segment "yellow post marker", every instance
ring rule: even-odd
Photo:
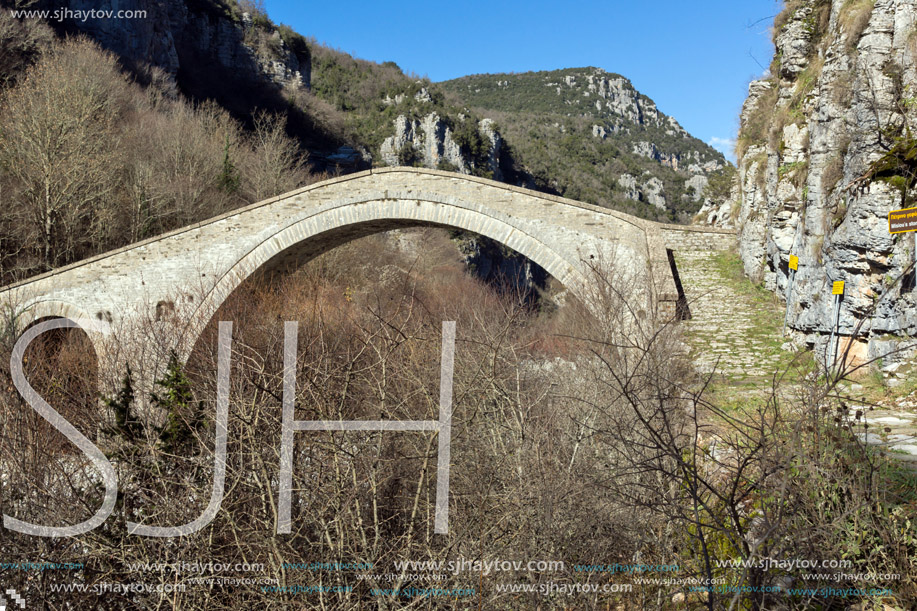
[[[789,258],[789,262],[788,266],[789,270],[789,274],[787,291],[786,308],[785,316],[782,335],[785,337],[791,301],[795,274],[798,269],[798,256],[790,254]]]
[[[832,294],[834,297],[834,311],[833,320],[831,328],[831,335],[828,346],[828,352],[826,355],[826,366],[828,370],[833,369],[837,351],[837,343],[835,343],[835,338],[839,333],[839,326],[840,304],[844,294],[844,281],[833,281],[832,286]]]

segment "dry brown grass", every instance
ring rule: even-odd
[[[784,4],[783,10],[775,17],[773,27],[773,37],[776,41],[777,34],[783,29],[792,18],[796,11],[806,4],[805,0],[787,0]]]
[[[854,90],[852,74],[849,71],[841,74],[836,75],[834,80],[830,85],[830,95],[832,101],[842,108],[849,108],[852,102]]]
[[[816,55],[811,58],[808,66],[798,76],[791,96],[789,100],[775,107],[770,117],[770,123],[767,133],[768,150],[782,152],[783,144],[783,130],[787,125],[804,123],[807,119],[805,114],[806,102],[817,86],[824,64],[824,59]]]
[[[774,80],[770,89],[760,96],[753,110],[748,114],[748,118],[742,125],[740,129],[736,147],[737,158],[741,159],[750,146],[766,142],[773,115],[779,95],[779,84]]]
[[[844,155],[838,152],[826,165],[823,171],[821,178],[822,191],[826,197],[835,190],[840,182],[843,178],[844,161],[843,160]]]
[[[798,75],[792,96],[789,102],[789,108],[800,110],[806,99],[813,91],[818,83],[825,62],[824,57],[817,55],[813,55],[809,60],[807,67]]]
[[[758,153],[746,162],[746,168],[750,168],[757,163],[755,178],[755,183],[759,190],[763,192],[766,186],[767,168],[767,153],[763,151]]]
[[[906,41],[907,49],[910,55],[912,61],[917,60],[917,24],[915,24],[908,36]]]
[[[839,15],[839,22],[842,32],[844,32],[844,41],[847,48],[851,50],[855,49],[869,23],[875,2],[875,0],[847,0],[843,6]]]
[[[780,554],[839,557],[850,548],[836,516],[859,512],[845,522],[854,541],[878,532],[881,550],[896,549],[899,557],[890,560],[865,545],[862,549],[878,572],[913,574],[906,556],[915,543],[900,540],[910,515],[873,515],[874,500],[859,487],[866,481],[873,495],[884,483],[858,455],[847,461],[823,441],[838,433],[816,388],[785,393],[787,397],[814,396],[810,413],[780,393],[730,412],[706,400],[688,359],[679,357],[677,329],[621,334],[628,284],[622,276],[596,274],[591,286],[608,307],[595,316],[578,304],[560,315],[539,317],[512,295],[498,294],[465,274],[445,232],[421,230],[361,239],[273,284],[253,279],[233,294],[215,318],[234,321],[226,491],[216,518],[200,532],[171,542],[126,535],[125,519],[160,525],[182,524],[199,515],[212,485],[215,377],[215,322],[208,328],[185,369],[203,416],[188,443],[174,451],[143,439],[99,441],[119,467],[120,502],[102,529],[75,539],[44,539],[3,531],[0,553],[13,560],[51,557],[60,562],[80,561],[114,581],[127,582],[139,575],[131,564],[149,562],[260,563],[249,577],[276,579],[281,586],[301,583],[304,574],[283,564],[317,561],[375,563],[368,571],[308,573],[314,578],[352,586],[354,591],[327,593],[321,603],[331,611],[401,608],[402,600],[370,596],[374,573],[391,570],[393,559],[442,560],[558,557],[570,563],[620,562],[677,563],[694,574],[703,574],[707,552],[717,561],[751,557],[745,542],[756,532],[741,512],[752,503],[766,519]],[[428,419],[437,415],[442,320],[457,320],[449,535],[432,534],[436,438],[432,433],[297,432],[294,438],[292,534],[276,535],[285,319],[298,321],[296,419]],[[19,518],[47,523],[74,522],[99,505],[83,481],[62,478],[65,463],[41,452],[45,440],[35,435],[10,439],[11,422],[5,416],[0,434],[4,511]],[[172,608],[287,608],[305,599],[250,586],[211,588],[191,585],[168,601]],[[69,591],[63,600],[48,584],[93,582],[77,572],[49,571],[38,581],[19,571],[8,584],[30,599],[82,608],[98,603],[97,595]],[[436,600],[436,608],[458,610],[473,606],[496,611],[536,608],[545,601],[540,593],[508,599],[495,591],[494,583],[515,582],[516,575],[490,575],[474,599]],[[592,602],[608,608],[639,608],[648,599],[666,600],[672,589],[647,587],[631,594],[599,595]],[[467,587],[483,576],[466,573],[435,580],[411,579],[404,586]],[[106,597],[126,609],[155,608],[160,596],[137,593],[128,598]],[[175,570],[143,572],[146,584],[176,583]],[[568,571],[530,575],[536,584],[578,579]],[[768,583],[779,576],[763,572],[746,583]],[[712,432],[724,454],[711,453]],[[717,608],[729,603],[727,595],[717,595]],[[709,517],[696,529],[698,511]],[[65,369],[58,358],[52,376]],[[757,597],[762,609],[773,601]],[[702,477],[703,486],[684,485]]]
[[[810,16],[807,21],[817,42],[826,31],[830,20],[831,4],[831,0],[818,0],[814,5],[814,15]],[[773,38],[776,42],[776,36],[789,22],[798,10],[809,3],[804,0],[787,0],[784,4],[784,8],[775,18],[773,28]]]
[[[830,0],[826,0],[819,3],[816,7],[816,12],[814,21],[816,29],[816,36],[821,37],[827,32],[830,21],[831,7],[832,3]]]

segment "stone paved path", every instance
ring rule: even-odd
[[[688,300],[692,318],[683,323],[690,354],[700,371],[709,372],[716,366],[717,380],[741,393],[760,394],[767,388],[774,372],[781,369],[790,359],[790,354],[781,348],[783,311],[771,295],[738,277],[734,257],[729,265],[730,255],[701,252],[677,252],[675,256],[682,284]],[[850,410],[851,422],[868,422],[868,433],[859,434],[862,440],[881,449],[887,455],[910,462],[917,468],[917,390],[907,395],[890,396],[877,400],[878,406],[870,410],[862,404],[852,403]],[[912,366],[903,371],[882,373],[888,385],[894,386],[917,374],[917,366]],[[859,383],[844,383],[841,390],[854,398],[864,389]],[[859,421],[854,417],[857,411],[862,411]]]
[[[773,372],[773,365],[787,359],[780,349],[779,332],[780,315],[770,298],[752,299],[745,292],[737,290],[734,280],[726,278],[715,254],[706,252],[679,252],[675,255],[680,277],[687,297],[692,318],[684,323],[693,359],[701,371],[708,372],[716,366],[717,371],[734,380],[765,378]],[[755,289],[749,285],[750,292]]]

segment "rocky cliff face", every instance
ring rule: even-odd
[[[914,234],[889,235],[887,212],[915,203],[906,163],[895,164],[895,150],[904,150],[917,131],[917,0],[794,0],[775,23],[776,56],[769,77],[752,83],[742,112],[739,139],[740,249],[746,273],[786,299],[791,253],[800,258],[789,307],[789,326],[810,344],[823,345],[833,323],[832,281],[843,280],[846,284],[840,315],[840,333],[850,336],[860,324],[855,350],[863,356],[877,356],[904,337],[917,335],[917,298],[912,277],[898,280],[914,258]]]
[[[738,212],[738,204],[741,200],[741,190],[738,180],[733,180],[727,192],[714,196],[707,196],[709,182],[705,180],[701,196],[703,203],[695,218],[695,224],[710,226],[721,228],[736,229],[736,212]]]
[[[465,174],[469,174],[478,169],[476,161],[464,152],[453,136],[453,130],[436,112],[432,112],[421,119],[410,119],[404,115],[399,115],[394,121],[394,134],[384,140],[380,148],[380,156],[383,163],[390,166],[419,164],[424,167],[450,170]],[[502,180],[499,164],[502,139],[494,129],[492,120],[484,119],[478,123],[478,129],[488,145],[484,154],[485,170],[496,180]]]
[[[391,166],[404,165],[416,165],[436,169],[442,169],[467,174],[485,175],[496,180],[503,180],[500,164],[503,140],[491,119],[477,119],[455,110],[450,111],[434,97],[426,87],[420,87],[406,106],[408,94],[399,94],[393,97],[388,96],[382,100],[383,105],[408,114],[399,114],[392,122],[394,133],[384,139],[379,149],[379,156],[383,164]],[[463,131],[461,137],[456,134],[456,129]],[[469,129],[472,135],[469,139]]]
[[[638,183],[638,178],[630,174],[623,174],[618,179],[618,183],[624,191],[625,196],[630,199],[637,201],[646,202],[660,209],[665,209],[666,201],[663,183],[657,177],[652,177],[646,180],[642,184]]]
[[[297,45],[282,33],[265,15],[243,12],[235,2],[224,3],[218,0],[67,0],[48,3],[48,9],[63,8],[81,12],[94,9],[98,12],[145,11],[145,17],[129,18],[76,18],[62,21],[65,27],[88,35],[104,47],[119,55],[126,63],[138,66],[153,66],[163,71],[168,79],[179,80],[186,74],[195,75],[205,70],[213,74],[221,72],[228,74],[236,87],[308,88],[310,79],[310,58],[304,43]]]

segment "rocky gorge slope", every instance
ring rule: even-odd
[[[71,0],[65,3],[71,11],[143,11],[144,18],[126,19],[92,18],[71,20],[70,25],[97,41],[104,47],[131,61],[149,63],[175,78],[195,70],[194,64],[206,64],[211,71],[232,71],[234,80],[276,86],[309,87],[310,59],[305,40],[273,24],[265,15],[238,5],[207,1],[187,2],[176,0],[154,2],[147,0],[109,0],[101,2]]]
[[[628,79],[593,67],[508,75],[478,75],[439,84],[407,74],[393,62],[376,63],[362,60],[307,39],[283,25],[274,24],[259,2],[232,0],[108,0],[92,3],[82,0],[39,0],[28,5],[35,10],[69,9],[71,17],[50,24],[61,34],[83,34],[115,54],[131,78],[150,88],[150,93],[194,102],[215,101],[250,130],[262,109],[278,114],[314,173],[345,173],[377,165],[422,166],[487,177],[663,221],[689,222],[703,204],[724,199],[713,187],[734,171],[717,151],[688,134],[675,119],[662,113],[651,99],[637,91]],[[459,242],[469,264],[483,276],[521,278],[527,293],[544,284],[544,272],[510,251],[468,236]],[[142,11],[145,17],[132,19],[80,18],[78,11]]]
[[[775,22],[776,53],[768,77],[752,82],[742,111],[737,154],[741,207],[736,221],[745,273],[787,300],[790,254],[800,257],[790,300],[788,326],[809,345],[824,346],[833,324],[832,282],[845,281],[838,331],[848,337],[857,334],[851,350],[859,356],[877,358],[917,334],[917,301],[913,273],[904,273],[915,257],[914,233],[890,235],[887,223],[888,211],[914,205],[917,170],[915,159],[917,128],[917,0],[792,0]]]
[[[258,2],[231,0],[105,0],[101,2],[36,0],[28,8],[39,10],[68,9],[70,17],[50,23],[62,33],[84,34],[115,54],[138,79],[199,101],[212,99],[248,124],[259,107],[286,116],[288,132],[308,150],[313,170],[347,172],[375,165],[418,165],[489,177],[660,220],[688,222],[704,203],[710,203],[707,181],[729,167],[720,153],[693,137],[622,76],[591,67],[507,75],[476,75],[438,84],[406,74],[393,62],[371,63],[309,40],[286,26],[275,24]],[[146,16],[132,19],[82,18],[79,12],[88,11],[137,11]]]
[[[529,174],[531,186],[576,199],[650,218],[688,221],[701,205],[709,178],[728,166],[721,154],[685,131],[675,119],[662,113],[651,99],[637,91],[626,77],[596,68],[588,67],[516,74],[492,74],[468,76],[439,84],[453,102],[495,120],[516,161]]]

